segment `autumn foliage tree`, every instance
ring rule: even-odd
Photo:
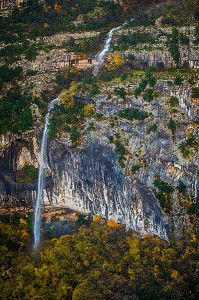
[[[124,64],[124,60],[121,55],[119,51],[115,51],[114,53],[108,56],[108,70],[113,70],[118,67],[122,66]]]
[[[0,276],[0,283],[1,299],[55,299],[82,300],[91,299],[95,300],[114,299],[180,299],[195,300],[199,286],[197,272],[197,240],[191,236],[189,243],[179,247],[172,247],[157,237],[147,236],[141,239],[132,230],[126,231],[124,226],[116,224],[113,220],[106,221],[96,215],[93,222],[88,226],[82,225],[77,233],[65,235],[60,238],[45,242],[36,254],[30,251],[26,254],[18,252],[13,256],[8,266],[3,263],[3,270],[11,269],[5,277]],[[22,229],[26,227],[25,221],[20,222]]]

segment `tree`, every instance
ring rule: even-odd
[[[180,76],[176,76],[174,83],[177,85],[181,85],[183,81],[183,78]]]
[[[153,100],[153,90],[149,88],[148,90],[147,88],[143,97],[144,100],[149,102]]]
[[[14,91],[15,92],[9,90],[3,98],[1,99],[0,104],[0,119],[1,117],[0,124],[1,124],[0,129],[0,134],[4,134],[10,131],[11,132],[18,134],[26,131],[27,130],[31,129],[33,124],[33,120],[30,105],[30,97],[25,96],[21,94],[18,90]]]
[[[69,90],[65,90],[61,93],[60,97],[60,101],[66,108],[70,108],[70,107],[74,106],[74,97],[77,93],[78,89],[78,84],[76,82],[72,81],[70,84],[70,86]]]
[[[193,88],[192,89],[192,98],[199,98],[199,88],[195,87]]]
[[[108,70],[113,70],[118,67],[122,66],[124,64],[124,60],[121,55],[119,51],[115,51],[113,55],[109,55],[108,60],[109,64],[108,66]]]
[[[84,113],[86,117],[90,117],[93,113],[95,110],[94,105],[92,104],[88,104],[85,106],[84,107],[83,111],[84,109]]]
[[[168,123],[168,127],[172,132],[172,134],[174,134],[176,130],[176,126],[175,121],[171,118]]]
[[[115,94],[119,96],[124,100],[126,99],[126,92],[124,88],[119,88],[114,90]]]
[[[37,48],[36,49],[35,45],[33,45],[29,47],[25,53],[25,58],[30,61],[35,61],[36,57],[38,53]]]
[[[175,106],[179,105],[179,99],[175,96],[171,96],[170,99],[170,105],[171,107],[175,107]]]

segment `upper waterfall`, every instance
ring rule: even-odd
[[[111,29],[108,34],[102,51],[97,54],[93,72],[95,74],[97,74],[100,68],[101,64],[105,57],[108,53],[110,49],[110,48],[114,33],[122,28],[127,25],[134,20],[134,18],[130,19],[132,20],[126,21],[121,25],[117,27]]]

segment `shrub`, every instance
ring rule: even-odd
[[[97,84],[93,84],[92,87],[90,94],[92,98],[93,97],[98,93],[99,93],[99,88]]]
[[[137,99],[139,95],[140,95],[142,91],[140,87],[137,87],[134,92],[135,98]]]
[[[156,197],[159,201],[161,208],[166,210],[165,211],[169,214],[170,214],[172,210],[172,202],[171,195],[173,191],[173,189],[169,184],[165,182],[160,180],[161,179],[156,179],[154,182],[154,186],[159,190],[156,194]]]
[[[182,77],[180,76],[176,76],[174,83],[177,85],[181,85],[183,81]]]
[[[189,138],[185,141],[180,144],[179,147],[181,153],[184,158],[187,158],[190,154],[191,152],[189,148],[192,147],[199,145],[196,143],[198,142],[196,142],[194,137],[191,137]]]
[[[176,130],[176,125],[173,119],[171,118],[168,123],[168,127],[172,132],[172,134],[174,134]]]
[[[180,63],[179,62],[180,55],[179,48],[179,33],[177,29],[175,28],[172,29],[172,33],[169,43],[169,50],[171,53],[176,64]]]
[[[156,79],[153,75],[152,77],[149,77],[148,82],[148,84],[152,87],[154,87],[156,83]]]
[[[138,171],[140,170],[141,166],[137,165],[133,165],[131,168],[132,175],[133,174],[134,174]]]
[[[156,179],[154,182],[154,186],[163,192],[170,194],[173,192],[173,188],[167,183],[166,182],[159,180],[161,179]]]
[[[186,185],[181,181],[179,181],[178,184],[177,188],[179,192],[180,193],[184,193],[186,190]]]
[[[17,171],[16,176],[16,180],[19,182],[30,182],[35,181],[37,180],[38,172],[38,168],[36,168],[32,165],[25,165],[22,169]]]
[[[199,98],[199,88],[198,87],[194,87],[193,89],[192,87],[192,97],[195,98]]]
[[[126,92],[124,88],[117,88],[119,89],[115,89],[115,91],[114,91],[116,95],[120,96],[124,101],[126,98]]]
[[[144,91],[147,85],[147,79],[143,78],[140,82],[138,87],[135,89],[134,94],[136,98]]]
[[[119,226],[115,220],[111,219],[106,221],[108,222],[107,223],[108,227],[113,228],[115,228]]]
[[[132,121],[135,119],[136,120],[140,120],[138,121],[144,120],[144,119],[149,117],[149,114],[148,113],[144,111],[140,111],[139,109],[133,108],[128,108],[121,110],[118,114],[119,117]]]
[[[156,70],[159,71],[164,71],[165,66],[163,62],[158,62],[156,65]]]
[[[157,130],[157,126],[158,128],[157,124],[153,124],[149,127],[149,131],[156,132]]]
[[[77,126],[73,126],[71,129],[71,132],[70,139],[73,145],[74,144],[75,145],[80,137],[81,135],[81,134],[78,130]]]
[[[150,89],[150,88],[146,90],[144,95],[143,98],[144,100],[149,102],[153,100],[153,89]]]
[[[170,103],[171,107],[175,107],[175,106],[179,105],[179,99],[175,96],[171,96],[170,101]]]
[[[196,203],[192,202],[190,203],[189,204],[187,208],[187,214],[191,215],[196,213]]]

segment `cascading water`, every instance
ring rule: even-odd
[[[46,150],[48,135],[50,115],[51,110],[53,109],[55,104],[59,103],[60,99],[59,97],[50,102],[48,106],[48,111],[45,118],[45,126],[42,139],[41,151],[40,162],[39,170],[38,183],[37,197],[36,200],[35,211],[34,216],[35,214],[34,223],[34,248],[37,248],[40,242],[41,236],[40,232],[41,226],[41,205],[43,193],[44,183],[44,176],[45,158]]]
[[[194,185],[194,194],[196,202],[197,202],[198,198],[197,200],[198,196],[198,183],[197,176],[195,176]]]
[[[96,61],[94,67],[94,71],[92,72],[96,75],[98,72],[101,64],[103,60],[108,53],[110,49],[110,47],[114,33],[119,30],[123,28],[123,27],[127,25],[134,20],[134,18],[130,19],[132,20],[126,21],[120,26],[114,28],[109,31],[107,38],[104,45],[103,49],[96,57]]]
[[[50,116],[50,113],[56,103],[59,103],[60,99],[60,95],[59,97],[50,102],[49,106],[48,107],[48,111],[46,115],[46,119],[45,126],[43,134],[41,151],[40,164],[39,171],[38,184],[38,188],[36,202],[35,210],[34,229],[34,248],[37,248],[40,242],[41,236],[40,237],[41,219],[41,203],[43,194],[44,182],[44,174],[45,158],[47,142],[48,134],[48,128]],[[96,76],[98,72],[101,64],[103,60],[109,51],[113,36],[115,32],[127,25],[135,19],[133,18],[128,21],[126,21],[120,26],[114,28],[109,31],[108,35],[106,40],[102,51],[97,55],[93,73],[94,73]]]

